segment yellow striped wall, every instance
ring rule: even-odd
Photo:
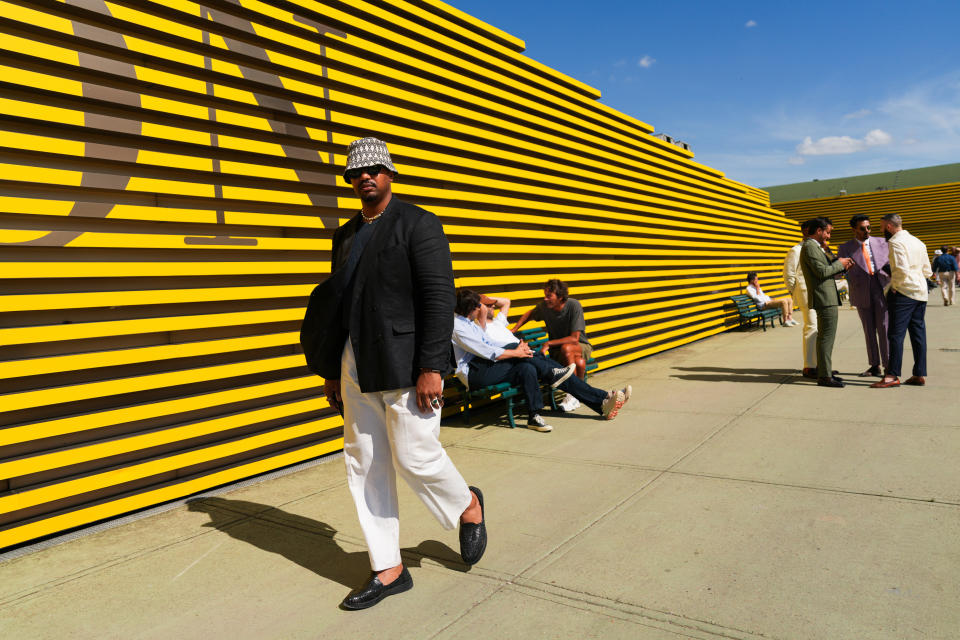
[[[841,196],[774,203],[777,209],[783,211],[787,217],[798,222],[820,216],[831,218],[835,226],[831,242],[835,246],[853,238],[849,222],[854,215],[861,214],[870,216],[874,235],[882,235],[881,220],[885,214],[894,213],[902,216],[905,229],[925,243],[930,254],[943,245],[954,246],[960,245],[960,182]]]
[[[759,269],[775,294],[783,255],[798,238],[796,224],[770,208],[766,194],[694,161],[691,153],[656,139],[651,126],[601,104],[598,92],[523,55],[523,42],[436,0],[386,0],[377,3],[301,0],[114,0],[21,0],[0,3],[0,125],[3,131],[0,194],[0,548],[18,544],[328,453],[341,447],[341,423],[322,396],[321,381],[306,371],[297,336],[308,293],[328,272],[331,232],[358,209],[351,191],[340,179],[347,141],[369,134],[387,140],[401,173],[395,193],[440,215],[451,243],[458,283],[514,299],[517,315],[536,301],[546,278],[562,277],[583,303],[597,355],[605,368],[714,334],[731,325],[723,299],[741,290],[744,272]]]

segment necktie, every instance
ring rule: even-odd
[[[865,241],[861,246],[865,263],[867,266],[868,273],[873,276],[874,271],[871,259]]]

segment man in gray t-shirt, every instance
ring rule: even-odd
[[[575,364],[578,377],[584,378],[587,363],[592,352],[592,346],[588,340],[585,329],[585,320],[582,306],[578,300],[569,297],[567,284],[555,278],[546,283],[544,291],[544,299],[533,308],[524,313],[514,326],[512,331],[517,332],[528,320],[542,320],[546,326],[549,340],[543,344],[542,348],[548,351],[550,357],[565,365]]]

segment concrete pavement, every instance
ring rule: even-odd
[[[929,375],[927,387],[873,390],[853,375],[867,367],[857,313],[842,309],[834,364],[851,383],[845,390],[825,389],[799,377],[800,327],[727,333],[597,375],[590,382],[606,388],[632,383],[636,395],[614,422],[599,422],[588,409],[550,417],[554,433],[509,429],[490,411],[473,416],[487,424],[444,426],[442,438],[465,478],[485,490],[490,541],[484,560],[469,570],[459,563],[457,533],[443,531],[406,487],[401,487],[402,545],[416,587],[363,612],[341,612],[337,603],[368,576],[367,558],[339,459],[330,461],[0,563],[0,637],[7,638],[438,638],[824,638],[960,638],[960,400],[960,309],[941,306],[935,293],[927,312]]]

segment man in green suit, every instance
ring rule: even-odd
[[[831,236],[832,226],[827,219],[818,218],[810,222],[810,235],[804,241],[801,249],[800,264],[807,287],[808,307],[816,310],[818,332],[816,341],[817,357],[817,385],[829,387],[844,387],[844,381],[833,374],[831,359],[838,319],[838,307],[841,303],[835,279],[836,275],[843,272],[853,264],[851,258],[834,258],[832,253],[828,255],[824,247]]]

